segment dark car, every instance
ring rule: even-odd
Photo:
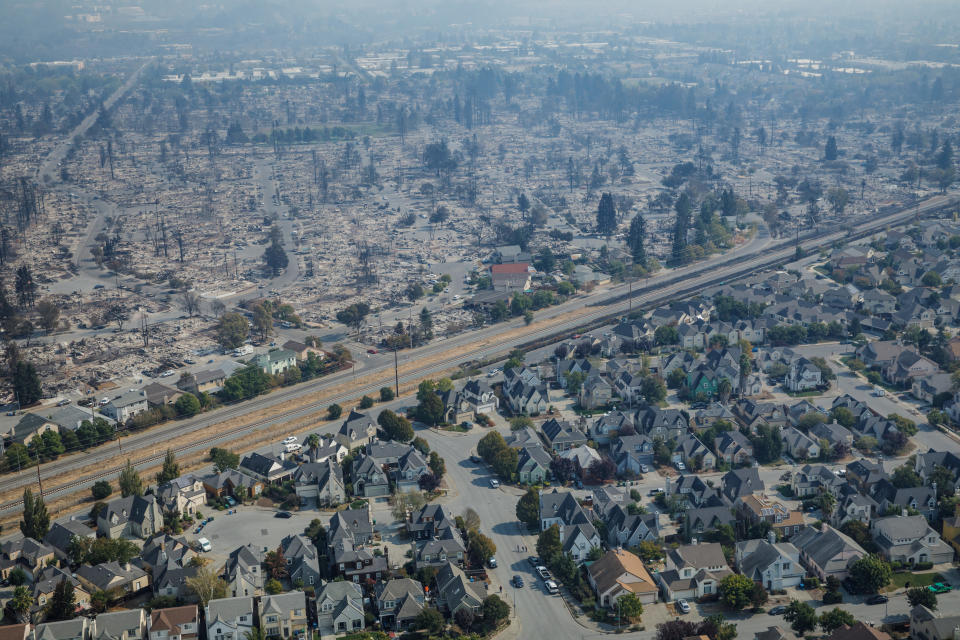
[[[530,556],[529,558],[528,556],[528,561],[531,566],[535,568],[540,565],[540,560],[538,557],[534,556]]]
[[[475,455],[471,455],[469,460],[473,463],[478,464],[481,462],[481,458],[479,456]]]
[[[878,594],[869,597],[865,600],[866,604],[871,605],[886,604],[889,600],[888,596]]]
[[[274,518],[281,518],[288,519],[292,517],[292,513],[285,511],[279,511],[275,514]]]
[[[512,580],[513,586],[517,588],[521,588],[525,585],[524,584],[522,577],[518,575],[514,575]]]
[[[768,613],[771,615],[781,615],[785,613],[788,607],[784,606],[777,606],[770,609]]]

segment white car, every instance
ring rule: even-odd
[[[676,464],[676,468],[680,471],[684,471],[685,469],[686,468],[684,463],[682,462],[677,462]]]
[[[281,442],[285,445],[294,443],[298,441],[298,438],[295,436],[288,436]]]
[[[681,599],[677,601],[677,609],[682,613],[690,613],[690,605],[685,599]]]
[[[167,370],[160,374],[160,377],[169,377],[174,375],[174,371],[172,370]]]
[[[500,487],[500,483],[499,481],[495,479],[491,479],[490,482],[490,486],[495,489],[496,489]]]
[[[552,580],[546,580],[544,584],[546,592],[552,595],[558,593],[558,587],[557,583]]]

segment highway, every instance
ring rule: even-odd
[[[769,237],[759,233],[751,242],[730,253],[653,276],[629,300],[623,299],[629,288],[625,283],[539,311],[535,322],[527,327],[520,318],[428,344],[401,354],[401,384],[413,383],[448,370],[467,360],[480,360],[506,355],[513,346],[572,331],[588,323],[625,313],[630,308],[646,308],[695,293],[720,282],[728,281],[770,266],[789,262],[796,253],[792,241],[772,246]],[[95,463],[101,465],[98,472],[61,487],[45,486],[45,495],[54,496],[88,487],[96,479],[117,474],[128,455],[138,467],[148,467],[156,463],[160,457],[140,458],[135,451],[157,446],[173,438],[258,411],[271,408],[278,409],[269,419],[255,420],[177,450],[180,455],[206,450],[217,444],[305,417],[335,402],[343,404],[367,394],[376,395],[380,388],[394,383],[392,354],[380,354],[364,366],[363,376],[369,382],[354,387],[348,392],[330,396],[323,391],[356,377],[349,370],[301,384],[187,420],[175,421],[122,438],[123,457],[111,443],[81,455],[69,456],[41,465],[40,474],[47,477],[73,471]],[[875,218],[858,229],[859,234],[867,234],[950,204],[952,200],[945,196],[938,196],[903,210]],[[0,493],[36,484],[36,473],[23,473],[0,478]],[[846,232],[838,231],[800,242],[805,252],[812,251],[846,237]],[[19,500],[0,505],[0,515],[18,510]],[[291,401],[309,399],[301,409],[283,409]],[[516,329],[518,335],[510,341],[497,340],[497,336]],[[544,321],[563,314],[570,315],[558,322],[544,326]]]

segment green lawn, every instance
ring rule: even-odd
[[[904,588],[909,581],[911,587],[920,586],[928,586],[935,582],[934,577],[938,575],[938,572],[922,573],[915,573],[908,572],[904,573],[895,573],[891,583],[887,588],[888,591]]]

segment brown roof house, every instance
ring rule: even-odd
[[[591,565],[588,570],[588,581],[596,594],[598,600],[603,606],[614,608],[620,597],[628,593],[636,595],[642,603],[649,604],[657,601],[658,589],[639,557],[623,549],[608,550],[605,555]]]
[[[196,640],[198,636],[199,622],[197,605],[182,606],[156,610],[151,613],[148,623],[149,640]]]

